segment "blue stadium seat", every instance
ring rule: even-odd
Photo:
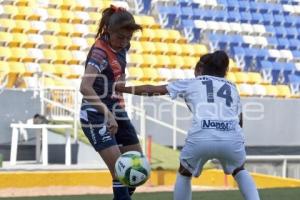
[[[233,11],[237,10],[238,6],[238,1],[236,0],[227,0],[227,10],[229,11]]]
[[[300,41],[297,39],[289,39],[289,49],[293,51],[294,50],[299,50],[300,48]]]
[[[300,60],[300,51],[296,50],[292,51],[292,53],[294,58],[299,58]],[[298,46],[298,48],[299,48],[299,47]]]
[[[279,14],[275,14],[274,17],[274,24],[273,22],[274,26],[282,26],[283,25],[285,20],[284,16]]]
[[[164,27],[171,27],[175,24],[175,20],[179,17],[177,16],[181,16],[181,10],[179,6],[157,6],[157,8],[159,15],[161,23]]]
[[[259,2],[261,3],[256,3],[256,9],[262,14],[264,14],[269,12],[270,6],[269,7],[270,4]]]
[[[252,16],[249,12],[245,11],[247,12],[240,12],[241,20],[242,23],[250,23],[252,18]]]
[[[266,13],[264,14],[263,15],[263,24],[266,25],[272,25],[274,23],[274,19],[272,14]]]
[[[278,38],[277,41],[278,39],[278,44],[277,48],[280,49],[289,49],[290,44],[288,39],[284,38]]]
[[[184,19],[192,19],[194,15],[193,16],[193,11],[192,7],[181,7],[181,18]]]
[[[287,35],[286,29],[284,27],[280,26],[276,27],[275,28],[275,33],[276,37],[286,37]]]
[[[289,77],[289,82],[291,83],[295,83],[300,84],[300,76],[299,76],[295,74],[289,74],[288,79]]]
[[[241,18],[240,13],[236,11],[230,11],[228,14],[228,22],[240,22]]]
[[[255,24],[259,24],[263,23],[263,15],[259,13],[252,13],[252,18],[251,23]]]
[[[218,21],[228,21],[228,16],[229,18],[228,13],[229,12],[221,10],[215,13],[215,20]]]
[[[287,38],[292,39],[297,38],[298,34],[298,32],[296,28],[294,27],[289,27],[291,28],[286,28],[287,34]]]
[[[274,37],[268,37],[267,40],[270,46],[271,44],[273,47],[277,47],[278,45],[278,40]]]
[[[239,6],[239,11],[242,12],[249,12],[250,8],[250,5],[248,1],[240,1],[238,2]]]
[[[281,4],[269,4],[273,14],[279,14],[283,13],[283,8]]]

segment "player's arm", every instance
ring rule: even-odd
[[[131,86],[125,86],[125,84],[119,83],[118,82],[115,86],[115,90],[118,92],[135,94],[136,95],[150,96],[159,95],[163,95],[168,94],[167,85],[163,85],[157,86],[149,85]]]
[[[82,94],[84,99],[87,101],[101,113],[103,113],[107,118],[109,123],[110,122],[114,122],[114,117],[113,115],[107,107],[99,98],[97,95],[97,94],[93,88],[93,85],[98,74],[98,70],[94,67],[88,64],[85,70],[83,78],[82,76],[82,81],[80,87],[80,91]],[[112,131],[111,129],[110,132],[114,133],[117,131],[117,127],[113,126],[113,127],[109,126],[109,128],[111,127]]]

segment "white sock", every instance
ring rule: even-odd
[[[238,186],[245,200],[258,200],[260,199],[259,196],[257,189],[253,180],[251,176],[248,172],[247,170],[241,170],[235,175],[235,179],[238,184]]]
[[[177,173],[175,187],[174,186],[173,200],[192,200],[191,180],[191,177],[184,176],[179,173]]]

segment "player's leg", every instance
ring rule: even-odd
[[[207,161],[209,159],[211,147],[207,141],[194,141],[192,142],[187,139],[186,143],[181,151],[180,156],[180,166],[176,178],[176,182],[174,188],[174,194],[173,200],[192,200],[192,195],[191,182],[192,176],[198,177],[201,173],[204,165]]]
[[[115,175],[114,169],[115,163],[118,158],[121,154],[118,146],[115,137],[110,135],[104,123],[104,118],[102,114],[90,112],[86,112],[86,119],[81,119],[82,130],[85,134],[94,148],[100,155],[107,166],[111,174],[113,181],[113,186],[114,200],[131,200],[127,187],[122,185],[118,180]]]
[[[247,170],[244,169],[244,165],[241,165],[243,166],[237,168],[233,171],[232,175],[237,183],[240,190],[245,200],[260,200],[259,195],[254,181],[250,174],[249,174]]]
[[[176,176],[176,180],[174,188],[174,194],[173,200],[190,200],[192,199],[192,195],[191,184],[192,175],[181,163]]]
[[[240,141],[223,141],[221,142],[217,142],[216,147],[218,153],[217,157],[220,161],[225,173],[228,174],[232,174],[232,175],[237,183],[242,194],[245,200],[259,200],[259,196],[254,182],[252,178],[248,172],[244,169],[244,165],[246,158],[246,154],[245,150],[244,143]]]
[[[108,167],[110,172],[113,179],[113,189],[114,199],[112,200],[131,200],[127,186],[126,186],[119,182],[118,178],[115,175],[115,166],[114,168],[117,159],[118,159],[121,154],[121,153],[117,145],[110,147],[103,150],[99,151],[99,153],[104,161]]]
[[[124,153],[130,151],[137,151],[143,153],[142,150],[141,146],[138,139],[136,131],[134,127],[128,118],[128,116],[126,112],[124,111],[120,111],[122,112],[118,112],[118,120],[117,120],[119,127],[118,131],[116,135],[116,139],[120,149],[121,153]],[[130,195],[134,195],[133,194],[136,189],[136,187],[128,187],[128,191]]]

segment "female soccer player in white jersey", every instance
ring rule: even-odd
[[[123,84],[116,84],[115,89],[120,92],[141,95],[149,95],[147,96],[169,94],[173,100],[178,96],[184,99],[193,114],[193,118],[192,127],[189,129],[185,144],[181,152],[180,159],[180,166],[177,175],[174,191],[174,200],[192,200],[191,181],[192,176],[198,177],[201,173],[204,164],[210,159],[219,159],[225,173],[230,174],[234,177],[245,200],[259,200],[259,195],[254,182],[251,176],[244,168],[244,164],[246,157],[242,127],[242,116],[240,98],[236,86],[224,78],[228,70],[229,59],[226,53],[222,51],[217,51],[213,53],[204,55],[200,59],[195,68],[195,78],[175,81],[167,85],[156,86],[146,85],[127,87]]]

